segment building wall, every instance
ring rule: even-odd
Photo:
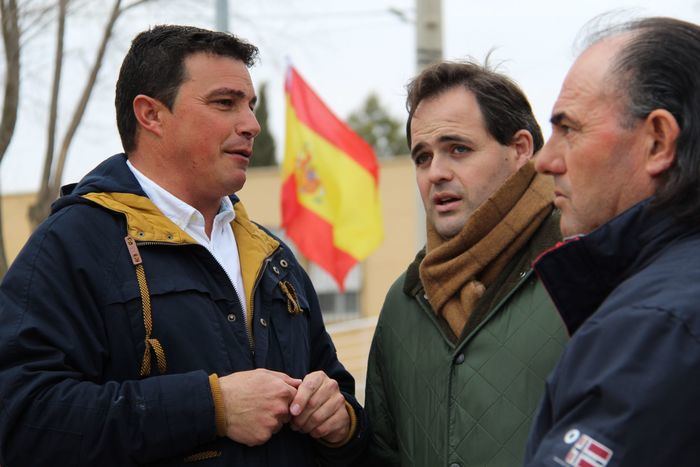
[[[3,235],[5,246],[5,252],[9,263],[15,258],[28,238],[31,232],[30,224],[27,215],[29,207],[34,201],[36,196],[34,193],[24,193],[20,194],[9,194],[1,197],[3,221],[2,224]]]

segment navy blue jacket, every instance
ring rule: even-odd
[[[241,204],[234,196],[236,219],[231,223],[239,248],[244,286],[252,319],[248,330],[237,294],[223,269],[209,252],[162,215],[143,192],[126,165],[124,154],[106,160],[54,204],[52,215],[37,229],[12,265],[0,288],[0,463],[3,467],[173,465],[282,466],[347,465],[366,443],[364,413],[353,397],[354,380],[337,359],[336,351],[325,329],[314,288],[287,246],[247,219]],[[300,378],[315,370],[322,370],[335,380],[360,421],[354,438],[342,448],[329,448],[286,426],[262,446],[249,448],[217,435],[209,374],[224,374],[267,367]],[[143,278],[139,276],[134,254],[140,255]],[[136,241],[136,249],[127,247],[126,236]]]
[[[587,235],[570,240],[541,256],[535,267],[558,309],[572,337],[558,364],[548,380],[545,395],[530,435],[525,466],[698,466],[700,460],[700,228],[683,226],[664,213],[649,211],[649,198]]]

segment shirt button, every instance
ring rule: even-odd
[[[455,364],[461,364],[465,361],[465,357],[464,353],[460,353],[454,360]]]
[[[236,321],[236,315],[233,313],[231,313],[227,315],[227,317],[228,321],[232,322]]]
[[[450,467],[460,467],[462,466],[458,463],[452,463],[451,462]]]
[[[260,318],[260,323],[263,327],[267,327],[267,322],[264,318]]]

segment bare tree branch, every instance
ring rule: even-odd
[[[50,2],[44,1],[40,3],[24,0],[18,8],[18,18],[21,23],[21,39],[20,48],[24,47],[24,45],[43,33],[55,19],[54,13],[57,11],[55,1]]]
[[[39,192],[46,195],[38,197],[37,204],[30,211],[30,218],[35,228],[48,214],[51,203],[58,195],[69,150],[84,116],[93,90],[96,84],[98,75],[104,60],[107,47],[114,30],[115,25],[121,14],[130,9],[154,0],[133,0],[129,2],[118,0],[114,0],[111,9],[109,18],[104,27],[101,39],[87,79],[83,88],[81,96],[75,107],[60,146],[55,157],[48,157],[48,148],[44,168],[44,174],[50,173],[48,181],[44,178]],[[80,0],[70,0],[68,7],[72,8]]]
[[[6,74],[2,115],[0,119],[0,162],[4,156],[11,141],[16,124],[19,102],[20,72],[20,33],[17,4],[15,0],[0,0],[1,25],[5,56]],[[2,217],[0,208],[0,275],[4,276],[7,266],[2,228]]]
[[[123,12],[124,12],[132,8],[148,2],[152,0],[136,0],[131,3],[123,6],[121,10]]]
[[[48,124],[47,139],[47,144],[44,168],[42,179],[42,185],[49,184],[50,176],[55,146],[55,136],[58,105],[58,100],[62,71],[64,43],[65,27],[68,0],[59,0],[58,24],[56,38],[56,47],[54,59],[54,72]]]
[[[106,49],[114,28],[115,23],[122,12],[121,5],[121,0],[115,0],[112,9],[109,19],[103,31],[103,35],[89,76],[80,99],[75,109],[62,143],[58,157],[57,164],[50,183],[50,191],[54,197],[57,196],[59,191],[68,150],[83,117],[93,89],[96,82],[99,71],[102,65]]]
[[[2,16],[2,32],[5,49],[6,76],[2,114],[0,122],[0,160],[2,159],[12,138],[17,118],[19,100],[20,68],[20,54],[19,41],[20,33],[17,12],[16,0],[1,0],[0,5],[0,12]]]
[[[58,101],[62,71],[64,45],[65,25],[68,4],[69,0],[59,0],[58,21],[56,39],[56,46],[54,58],[54,72],[51,97],[50,101],[49,118],[47,124],[47,135],[46,150],[40,188],[35,203],[30,206],[28,213],[29,219],[32,225],[35,226],[48,216],[52,193],[50,189],[51,170],[53,163],[55,148],[55,137],[57,121]]]

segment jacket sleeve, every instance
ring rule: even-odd
[[[571,465],[629,466],[642,465],[695,465],[700,450],[697,446],[697,430],[700,420],[697,411],[697,389],[700,385],[699,337],[672,311],[651,307],[636,307],[617,310],[597,322],[587,323],[577,331],[547,385],[547,389],[528,442],[525,465],[529,467]]]
[[[37,465],[126,466],[150,462],[172,456],[215,438],[214,409],[207,375],[203,371],[151,377],[121,381],[106,381],[103,376],[111,364],[99,287],[109,287],[113,258],[103,225],[89,220],[65,222],[65,213],[74,209],[68,208],[54,215],[37,230],[10,268],[0,287],[0,463],[5,467]],[[97,229],[88,236],[85,229]],[[127,343],[131,336],[123,336]]]
[[[361,456],[366,448],[368,437],[367,417],[364,410],[355,397],[355,382],[353,377],[344,367],[338,359],[335,347],[325,328],[320,307],[316,293],[310,280],[304,271],[299,268],[303,276],[306,296],[309,302],[309,319],[311,347],[311,371],[323,370],[331,378],[337,381],[341,392],[355,412],[357,423],[354,435],[347,443],[339,447],[330,447],[319,442],[315,443],[315,449],[322,465],[337,466],[355,465],[355,461]]]
[[[381,320],[376,327],[369,354],[366,384],[366,408],[372,429],[368,452],[369,465],[376,466],[400,466],[400,460],[396,435],[394,418],[388,402],[384,379],[383,362],[384,356],[382,346],[382,325]]]

